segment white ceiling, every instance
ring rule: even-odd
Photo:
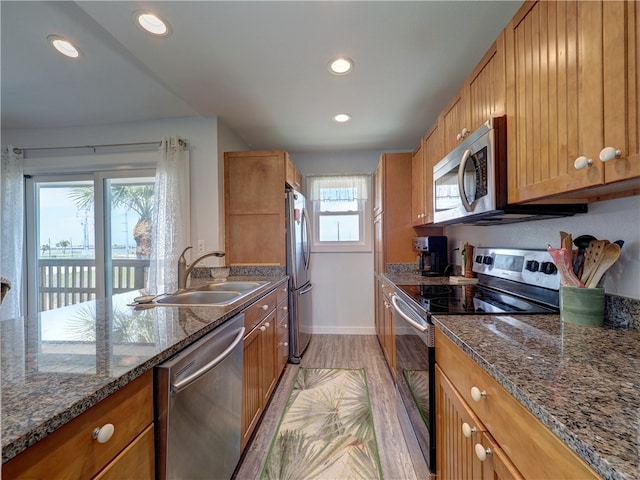
[[[414,147],[522,2],[489,1],[308,1],[286,2],[258,1],[160,1],[1,2],[1,128],[21,128],[95,125],[188,116],[217,116],[254,149],[285,149],[293,152],[403,149]],[[171,22],[172,34],[169,38],[152,38],[134,24],[133,11],[149,9]],[[53,51],[46,40],[51,33],[70,38],[82,51],[81,59],[73,61]],[[353,58],[356,66],[350,75],[336,76],[327,73],[328,60],[340,54]],[[349,112],[354,120],[341,126],[330,119],[338,112]]]

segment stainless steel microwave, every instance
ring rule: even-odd
[[[465,139],[439,162],[433,167],[433,187],[434,223],[443,225],[460,223],[482,225],[495,225],[513,223],[548,218],[557,218],[587,212],[587,204],[521,204],[508,205],[507,200],[507,153],[506,116],[489,119]]]

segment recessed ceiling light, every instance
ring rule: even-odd
[[[349,73],[352,71],[354,63],[350,58],[346,57],[336,57],[329,62],[329,68],[330,72],[336,75],[344,75]]]
[[[51,45],[60,53],[68,57],[73,58],[77,58],[80,56],[80,52],[78,48],[74,46],[71,42],[67,40],[62,37],[55,35],[51,35],[47,37],[47,38]]]
[[[164,37],[168,36],[171,32],[169,23],[157,15],[147,12],[136,12],[135,16],[138,24],[141,27],[146,31],[154,35]]]
[[[333,120],[339,123],[344,123],[350,121],[352,117],[351,116],[351,115],[345,113],[341,113],[336,115],[333,117]]]

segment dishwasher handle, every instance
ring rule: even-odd
[[[398,301],[402,301],[397,295],[393,294],[391,298],[391,301],[396,312],[406,321],[414,328],[422,333],[428,332],[429,328],[428,326],[421,325],[411,318],[405,314],[397,304]]]
[[[186,388],[216,366],[226,359],[243,339],[245,331],[245,327],[242,327],[232,342],[221,354],[189,376],[172,385],[170,390],[172,394],[176,394]]]

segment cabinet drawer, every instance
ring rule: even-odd
[[[276,307],[277,296],[276,291],[273,291],[250,306],[244,311],[245,317],[244,323],[247,334],[261,322],[264,317]]]
[[[103,470],[96,476],[94,480],[119,480],[127,478],[143,480],[144,479],[152,480],[155,476],[154,447],[154,432],[153,425],[149,425],[134,441]]]
[[[148,426],[153,423],[153,402],[152,371],[148,371],[140,377],[103,400],[10,461],[3,465],[2,477],[6,479],[21,478],[89,478],[97,473],[113,459]],[[92,438],[92,434],[95,429],[109,423],[114,426],[114,433],[110,440],[101,444]]]
[[[529,479],[566,478],[599,478],[582,460],[532,414],[440,331],[436,328],[436,362],[469,406],[524,477]],[[474,387],[487,394],[476,401],[472,397],[471,390]]]

